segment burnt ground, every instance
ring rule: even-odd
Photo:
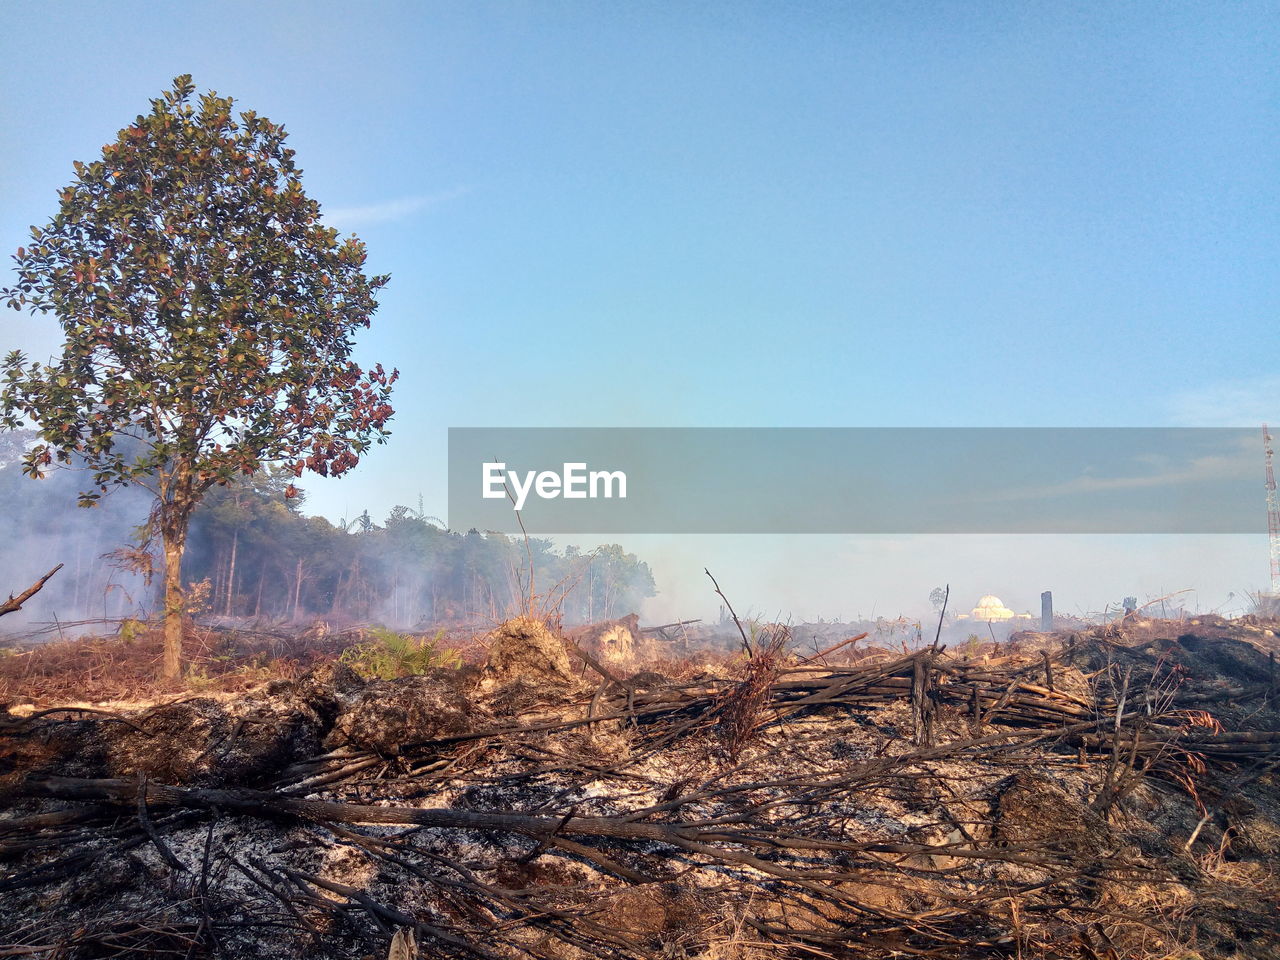
[[[0,955],[43,957],[645,957],[1276,958],[1280,941],[1280,694],[1273,668],[1276,621],[1138,622],[1079,634],[1024,634],[974,657],[931,648],[837,663],[790,654],[784,631],[764,635],[754,655],[671,676],[595,663],[533,621],[510,621],[489,638],[487,663],[372,682],[331,661],[235,694],[173,696],[160,703],[90,711],[13,703],[0,716]]]

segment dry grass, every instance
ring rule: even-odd
[[[347,651],[369,643],[372,630],[362,626],[331,633],[323,622],[290,635],[243,629],[214,628],[195,624],[188,625],[184,642],[185,678],[179,686],[166,685],[158,679],[163,653],[163,632],[159,627],[128,620],[119,634],[53,641],[21,648],[0,648],[0,703],[92,703],[147,700],[181,691],[208,693],[238,693],[271,681],[293,679],[320,664],[338,659]],[[471,629],[456,628],[433,637],[442,652],[464,663],[483,663],[487,648]]]
[[[59,902],[60,943],[102,954],[110,948],[160,956],[181,949],[102,922],[169,899],[169,925],[199,921],[205,903],[184,904],[180,876],[157,885],[169,856],[145,846],[148,787],[120,781],[117,795],[102,801],[104,778],[144,773],[161,783],[150,818],[186,872],[249,869],[212,914],[220,936],[307,942],[315,957],[384,956],[392,927],[445,914],[463,946],[435,937],[432,956],[526,956],[555,960],[608,956],[762,960],[766,957],[961,957],[1012,960],[1272,960],[1280,842],[1273,783],[1229,777],[1258,741],[1229,741],[1192,771],[1203,805],[1171,788],[1168,755],[1152,752],[1147,784],[1115,793],[1110,819],[1092,810],[1115,753],[1097,731],[1120,731],[1125,714],[1107,680],[1122,657],[1131,678],[1152,675],[1155,720],[1134,720],[1148,736],[1182,737],[1191,710],[1159,698],[1163,649],[1081,646],[1056,665],[1057,692],[1034,686],[1044,668],[1037,655],[979,663],[921,653],[829,673],[788,655],[784,626],[753,632],[750,655],[669,658],[658,669],[683,684],[633,678],[601,686],[588,705],[589,683],[571,685],[565,700],[528,711],[470,684],[462,670],[421,683],[371,685],[352,698],[319,680],[199,705],[179,704],[112,717],[40,718],[12,728],[13,781],[26,818],[3,840],[30,865],[74,854],[93,836],[81,821],[60,821],[76,777],[99,831],[130,823],[150,871],[125,884],[105,873],[103,900],[78,907],[62,889],[9,872],[10,941],[49,936],[44,904]],[[318,625],[295,639],[225,632],[191,640],[199,682],[227,686],[301,670],[356,639]],[[105,684],[117,666],[144,680],[159,656],[159,637],[138,635],[42,651],[44,669],[62,665]],[[1185,697],[1218,692],[1222,661],[1247,680],[1268,662],[1246,649],[1197,651],[1187,642]],[[922,685],[940,703],[932,746],[913,744],[921,662],[948,678]],[[203,775],[245,791],[235,820],[197,822],[208,814]],[[1246,706],[1248,730],[1280,730],[1261,688]],[[328,794],[298,822],[282,819],[304,789]],[[360,830],[369,804],[406,831]],[[966,705],[981,697],[991,717],[975,738]],[[1063,691],[1097,671],[1084,707]],[[249,912],[290,931],[245,932]],[[449,829],[422,829],[423,810],[454,823]],[[345,937],[359,929],[371,942],[360,954]],[[1184,843],[1208,808],[1216,812],[1191,844]],[[1243,701],[1234,695],[1211,702],[1227,711]],[[501,912],[515,919],[499,928],[488,920]],[[494,831],[492,816],[503,816],[511,831]],[[69,779],[32,779],[33,769]]]
[[[311,629],[291,635],[189,625],[184,646],[187,669],[183,684],[176,688],[159,682],[163,637],[161,629],[126,621],[126,628],[118,635],[78,637],[19,648],[0,648],[0,704],[17,702],[41,704],[74,702],[91,703],[146,700],[187,689],[207,693],[233,693],[248,690],[273,680],[293,678],[368,641],[368,629],[354,628],[332,633]],[[705,673],[728,676],[741,670],[741,657],[709,652],[696,656],[669,656],[646,659],[646,668],[674,679]],[[461,663],[483,664],[488,652],[483,632],[456,624],[435,641]]]
[[[177,690],[158,681],[163,645],[162,630],[145,628],[115,636],[95,636],[50,642],[23,650],[0,653],[0,702],[96,702],[146,699]],[[183,688],[203,691],[240,692],[274,679],[289,679],[317,664],[337,657],[352,638],[285,639],[192,627],[188,631],[183,649],[189,666]]]

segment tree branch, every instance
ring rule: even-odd
[[[51,570],[25,591],[16,598],[11,594],[8,600],[0,605],[0,616],[21,610],[23,604],[42,589],[45,583],[65,565],[60,563]]]
[[[730,602],[721,590],[717,582],[714,577],[706,567],[704,571],[711,580],[716,592],[724,601],[742,638],[743,647],[749,659],[754,658],[754,651],[746,633]]]

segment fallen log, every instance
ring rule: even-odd
[[[208,809],[269,816],[293,816],[307,820],[348,824],[388,824],[512,832],[539,839],[559,833],[582,836],[671,841],[683,839],[683,828],[654,824],[626,822],[618,818],[596,817],[563,817],[465,811],[451,809],[369,805],[299,798],[273,792],[243,789],[185,788],[148,781],[142,794],[148,806]],[[60,799],[133,805],[140,795],[137,781],[118,779],[85,779],[61,777],[36,777],[23,782],[21,793]]]

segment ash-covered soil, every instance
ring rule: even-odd
[[[969,657],[934,648],[837,664],[790,653],[784,631],[764,637],[753,654],[694,675],[659,677],[639,664],[603,666],[531,621],[508,622],[490,638],[488,663],[389,681],[365,681],[338,663],[234,697],[189,697],[137,709],[0,712],[0,955],[68,958],[122,956],[247,957],[733,958],[780,957],[1273,958],[1280,955],[1279,690],[1273,668],[1277,623],[1248,620],[1195,623],[1144,621],[1084,634],[1022,634],[998,656]]]

